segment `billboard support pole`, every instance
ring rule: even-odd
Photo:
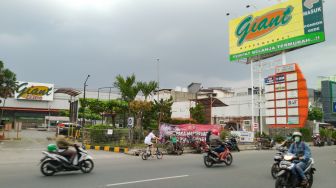
[[[259,112],[259,130],[262,134],[263,130],[263,124],[262,120],[263,122],[262,107],[262,81],[264,81],[260,78],[262,78],[262,74],[263,66],[262,62],[259,62],[259,110],[258,108]]]
[[[250,65],[251,63],[251,130],[255,131],[254,130],[254,76],[253,71],[254,73],[253,66],[253,61],[252,59]]]
[[[286,59],[286,55],[285,51],[282,51],[282,65],[286,65],[287,64]]]

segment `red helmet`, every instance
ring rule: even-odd
[[[213,129],[212,132],[213,135],[217,135],[218,136],[219,135],[219,131],[217,129]]]

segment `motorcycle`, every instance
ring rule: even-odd
[[[227,142],[226,142],[228,146],[230,151],[236,151],[240,152],[240,150],[238,146],[238,143],[235,137],[230,138]]]
[[[313,145],[316,146],[320,147],[323,146],[322,141],[320,137],[321,136],[312,136],[313,140]]]
[[[223,163],[228,166],[232,165],[233,159],[232,155],[226,144],[224,146],[224,152],[223,152],[218,155],[211,147],[207,146],[205,149],[205,153],[203,154],[203,158],[205,166],[209,168],[213,166],[213,164],[219,164]],[[224,160],[221,160],[220,157],[223,156],[224,158]]]
[[[281,147],[286,147],[288,150],[289,148],[293,142],[293,140],[292,139],[288,139],[284,141],[281,145]]]
[[[176,146],[172,145],[174,144],[170,142],[172,141],[166,141],[165,143],[165,147],[168,155],[169,154],[173,154],[182,155],[184,150],[183,144],[182,143],[178,141],[176,144]]]
[[[308,181],[308,183],[304,185],[301,185],[301,180],[297,175],[292,173],[293,168],[295,168],[295,164],[294,161],[299,159],[298,158],[298,157],[292,154],[286,153],[283,158],[279,165],[280,171],[277,175],[276,181],[275,184],[275,188],[294,188],[298,187],[305,188],[311,188],[313,183],[313,175],[316,170],[313,166],[314,162],[313,158],[309,159],[309,162],[307,163],[307,167],[305,168],[304,173]]]
[[[287,151],[287,148],[283,147],[280,147],[278,148],[277,149],[278,152],[277,152],[274,157],[274,162],[271,168],[271,174],[274,180],[275,178],[276,180],[276,176],[277,174],[280,170],[280,169],[279,165],[281,161],[282,161],[284,156]]]
[[[80,170],[84,173],[89,173],[93,170],[94,166],[93,159],[86,151],[77,145],[73,146],[76,150],[76,155],[71,165],[69,159],[63,156],[58,152],[43,151],[42,153],[45,155],[40,161],[40,170],[43,175],[47,176],[51,176],[55,174],[56,172],[69,171],[76,171]]]
[[[203,149],[206,145],[207,144],[203,141],[197,140],[192,137],[194,136],[189,135],[191,136],[187,136],[187,142],[190,147],[196,151],[196,153],[200,153],[204,150]]]

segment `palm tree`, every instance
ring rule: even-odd
[[[136,79],[134,74],[130,75],[132,76],[127,76],[126,79],[120,75],[119,74],[116,78],[116,81],[114,82],[114,86],[120,90],[122,97],[123,100],[129,103],[130,102],[134,100],[138,93],[140,89],[139,88],[137,84],[136,86]]]
[[[2,61],[0,61],[0,98],[2,98],[4,99],[3,103],[2,112],[1,110],[0,125],[2,122],[3,115],[5,104],[6,99],[10,97],[13,97],[15,92],[17,89],[17,84],[16,77],[15,73],[14,73],[8,69],[5,69]]]
[[[122,96],[121,99],[128,103],[126,104],[129,106],[131,101],[134,101],[140,89],[136,83],[136,79],[134,74],[130,75],[132,76],[128,76],[125,78],[120,75],[116,76],[116,82],[115,80],[114,85],[117,89],[118,88],[121,93]],[[132,129],[129,129],[129,140],[132,144],[133,140],[133,133]],[[126,122],[126,113],[124,113],[124,125]],[[129,107],[128,109],[128,113],[131,114],[131,111]]]
[[[154,81],[151,81],[147,83],[145,82],[138,82],[137,84],[139,88],[145,97],[145,101],[147,101],[148,96],[152,94],[152,92],[156,90],[158,87],[158,83]]]

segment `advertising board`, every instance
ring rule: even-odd
[[[265,58],[275,56],[283,51],[295,49],[314,44],[325,41],[323,14],[322,0],[291,0],[252,13],[232,20],[230,21],[229,26],[230,56],[230,61],[236,61],[257,56],[262,56],[259,58]]]

